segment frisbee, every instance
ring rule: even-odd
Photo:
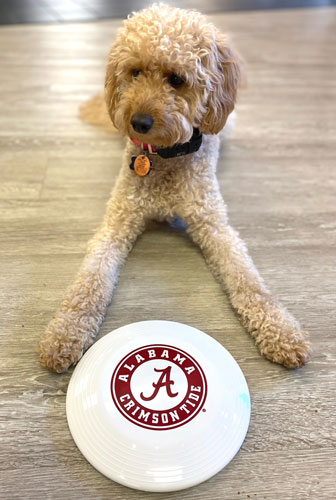
[[[146,321],[127,325],[109,333],[90,348],[76,367],[71,378],[67,392],[66,407],[69,429],[78,448],[91,465],[107,477],[123,485],[140,490],[154,492],[165,492],[179,490],[194,486],[210,478],[226,466],[238,452],[246,436],[250,419],[250,398],[247,383],[239,366],[227,350],[213,338],[201,331],[180,323],[165,321]]]

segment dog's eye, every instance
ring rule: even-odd
[[[132,75],[135,79],[137,77],[141,74],[141,70],[139,69],[135,69],[132,71]]]
[[[175,74],[171,74],[169,78],[169,84],[175,88],[179,88],[180,87],[185,83],[183,79],[179,76]]]

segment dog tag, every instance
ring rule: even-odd
[[[145,155],[138,155],[134,160],[134,171],[135,171],[137,175],[142,176],[142,177],[148,175],[151,169],[152,163],[150,159]]]

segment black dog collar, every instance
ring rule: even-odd
[[[202,135],[198,129],[194,129],[193,134],[191,138],[188,142],[181,144],[177,144],[171,147],[164,148],[156,150],[159,156],[166,159],[173,158],[190,154],[198,151],[202,143]]]
[[[149,144],[139,142],[131,139],[132,142],[138,145],[146,152],[150,154],[158,154],[160,157],[165,159],[174,158],[187,155],[198,151],[202,143],[202,135],[198,129],[194,128],[192,137],[188,142],[181,144],[179,143],[173,146],[164,148],[156,148]]]

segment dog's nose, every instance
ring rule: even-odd
[[[142,134],[146,134],[152,127],[154,121],[152,117],[151,116],[139,113],[137,113],[132,116],[131,121],[132,126],[135,131]]]

